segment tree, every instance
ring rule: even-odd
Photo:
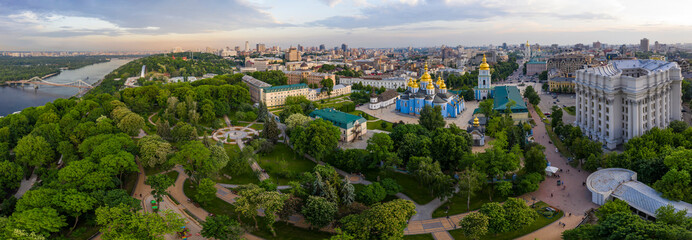
[[[334,82],[332,79],[327,78],[320,81],[320,83],[322,86],[323,91],[326,90],[329,96],[330,94],[331,96],[331,91],[333,90]]]
[[[376,205],[360,214],[355,214],[349,215],[341,219],[341,223],[343,227],[344,232],[356,239],[399,239],[403,238],[404,230],[407,226],[408,220],[416,213],[415,206],[411,201],[401,199],[397,199],[392,201]]]
[[[277,213],[282,210],[285,198],[279,192],[273,191],[268,192],[254,184],[248,184],[238,188],[238,194],[240,197],[236,199],[236,212],[246,217],[254,219],[255,229],[258,229],[258,223],[256,219],[257,211],[259,209],[264,209],[264,219],[267,226],[274,236],[275,234],[273,227]]]
[[[45,207],[41,208],[36,208],[14,213],[10,218],[10,223],[14,228],[40,234],[45,237],[49,236],[52,233],[60,231],[60,228],[67,226],[64,216],[60,216],[58,212],[54,209],[49,207]]]
[[[503,181],[496,184],[496,189],[501,196],[503,197],[508,196],[511,194],[513,185],[512,184],[511,182],[507,181]]]
[[[656,222],[663,224],[680,226],[686,229],[690,229],[692,226],[692,218],[686,216],[687,212],[683,210],[677,211],[672,205],[668,204],[657,209],[655,213],[656,215]]]
[[[166,120],[161,121],[161,118],[159,118],[156,123],[157,131],[157,133],[161,138],[169,140],[172,138],[171,133],[171,128],[168,121]]]
[[[320,119],[312,121],[305,127],[296,127],[291,133],[291,140],[293,143],[295,150],[299,153],[304,154],[306,153],[318,160],[322,159],[335,149],[336,149],[341,135],[339,129],[326,120]]]
[[[205,147],[203,143],[198,141],[190,141],[181,147],[181,150],[176,153],[172,160],[177,163],[183,165],[185,170],[191,178],[193,182],[198,183],[200,179],[216,175],[228,162],[228,157],[224,149],[218,146],[209,146],[209,148]]]
[[[654,184],[654,188],[662,193],[663,197],[673,200],[678,201],[682,200],[685,201],[690,201],[692,198],[692,189],[689,187],[692,180],[689,173],[685,170],[671,169],[659,180]]]
[[[375,203],[379,202],[385,199],[387,194],[386,190],[377,182],[371,184],[366,186],[361,190],[357,194],[356,199],[361,202],[367,205],[371,205]]]
[[[481,113],[487,118],[489,118],[495,115],[493,99],[488,99],[484,100],[479,103],[479,107],[480,113]]]
[[[178,122],[171,132],[171,137],[172,137],[174,141],[178,142],[185,141],[190,141],[195,140],[198,138],[197,129],[192,126],[191,125],[184,122]]]
[[[217,190],[215,186],[216,184],[215,182],[208,178],[204,178],[202,179],[201,179],[197,189],[196,200],[202,203],[207,203],[214,199],[216,195]]]
[[[308,117],[300,113],[295,113],[291,115],[284,121],[286,123],[288,131],[289,130],[291,130],[298,126],[305,126],[311,119]]]
[[[202,222],[202,228],[201,235],[206,238],[214,238],[220,240],[240,240],[244,234],[245,231],[239,222],[230,218],[229,216],[225,215],[215,216],[207,217],[206,221]]]
[[[131,136],[135,136],[139,134],[140,130],[141,129],[145,126],[144,119],[136,113],[130,112],[118,122],[117,126],[121,131],[126,133]]]
[[[305,205],[303,208],[302,213],[305,217],[307,222],[316,227],[321,228],[326,226],[333,221],[338,210],[336,203],[328,201],[328,200],[322,197],[310,196],[307,200]]]
[[[467,211],[470,211],[470,202],[471,198],[475,193],[476,191],[480,190],[485,178],[484,174],[472,168],[464,171],[459,177],[459,187],[461,191],[465,192],[467,199]]]
[[[23,170],[21,166],[13,162],[7,161],[0,161],[0,193],[4,189],[14,189],[18,188],[23,177]]]
[[[553,106],[552,108],[551,123],[551,127],[552,125],[553,129],[558,128],[561,126],[562,126],[563,122],[562,121],[563,113],[562,109],[556,106]]]
[[[111,154],[104,157],[99,160],[99,166],[100,170],[108,173],[111,175],[117,175],[120,180],[123,173],[128,172],[134,172],[138,170],[137,165],[134,159],[134,156],[128,152],[124,151],[120,151],[115,154]]]
[[[456,168],[459,164],[462,156],[463,156],[471,150],[469,138],[467,138],[462,135],[453,133],[451,129],[447,128],[433,130],[431,138],[433,143],[430,145],[431,157],[439,162],[443,170],[456,170]],[[466,132],[460,134],[466,135]]]
[[[355,201],[355,189],[348,179],[346,179],[346,182],[342,188],[341,194],[341,198],[343,205],[349,205]]]
[[[538,217],[538,213],[529,207],[524,200],[516,198],[508,198],[502,206],[505,211],[505,218],[508,222],[509,226],[509,231],[521,229],[532,224]]]
[[[16,161],[23,164],[25,166],[38,167],[50,162],[54,159],[54,152],[50,145],[43,137],[39,136],[28,135],[21,138],[18,142],[16,147],[14,151],[16,155]]]
[[[151,193],[152,193],[159,202],[166,193],[166,190],[170,187],[174,185],[176,179],[173,179],[164,173],[148,176],[145,181],[145,184],[150,185],[152,189]]]
[[[127,191],[123,189],[115,189],[107,191],[94,191],[91,195],[101,203],[100,205],[112,207],[118,206],[122,204],[136,211],[141,210],[141,201],[129,195]]]
[[[482,205],[479,211],[482,214],[488,217],[489,221],[488,222],[488,232],[496,234],[505,232],[509,230],[509,223],[505,216],[506,214],[505,210],[500,203],[494,202],[490,202]]]
[[[386,194],[391,196],[395,195],[404,189],[393,179],[391,178],[384,178],[379,182],[381,186],[385,189],[386,193]]]
[[[530,86],[527,86],[524,92],[524,98],[527,98],[532,105],[537,106],[540,102],[540,97],[533,87],[533,86],[528,85]]]
[[[674,130],[672,131],[676,133],[681,133],[689,127],[687,123],[683,121],[675,120],[670,122],[668,127]]]
[[[524,163],[524,167],[527,173],[531,173],[534,172],[539,173],[543,173],[547,167],[547,163],[546,158],[543,151],[545,147],[538,145],[533,145],[525,154]]]
[[[79,192],[75,189],[69,189],[58,195],[59,206],[63,209],[70,215],[75,218],[75,222],[70,231],[74,230],[79,220],[79,216],[83,214],[88,211],[92,210],[96,204],[97,200],[87,194],[83,192]]]
[[[264,124],[262,132],[260,133],[260,137],[268,139],[270,141],[275,144],[279,139],[280,133],[281,135],[281,131],[278,127],[276,122],[272,119],[268,119]]]
[[[180,230],[185,224],[185,220],[175,213],[170,210],[161,211],[157,213],[150,213],[136,212],[123,204],[117,207],[101,207],[96,210],[96,223],[100,226],[101,238],[105,240],[128,239],[164,239],[164,235],[174,233]]]
[[[399,159],[396,156],[393,151],[394,149],[392,140],[388,134],[384,133],[375,133],[367,142],[368,144],[366,148],[370,153],[372,158],[375,162],[382,163],[386,166],[392,166],[396,165],[400,163]]]
[[[421,110],[419,120],[419,124],[424,127],[430,131],[432,131],[436,129],[445,127],[446,123],[441,113],[441,108],[438,106],[432,107],[427,105]]]
[[[488,233],[488,229],[489,219],[486,215],[477,212],[473,212],[466,216],[459,222],[459,226],[464,235],[468,238],[473,239],[478,239],[482,236]]]
[[[157,135],[147,135],[139,140],[137,144],[139,148],[140,158],[141,163],[145,166],[149,167],[153,167],[159,165],[164,164],[168,162],[168,156],[173,153],[170,143],[167,142]]]

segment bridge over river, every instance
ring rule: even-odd
[[[38,88],[40,84],[41,85],[51,86],[66,87],[79,88],[80,91],[93,88],[94,87],[90,84],[81,80],[76,80],[72,82],[64,83],[56,83],[47,81],[42,78],[38,77],[34,77],[28,80],[7,81],[4,82],[11,86],[23,86],[28,84],[30,85],[34,85],[34,88]]]

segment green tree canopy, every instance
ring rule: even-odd
[[[433,107],[427,105],[421,110],[419,120],[419,124],[427,129],[427,130],[432,131],[436,129],[445,127],[446,123],[441,113],[441,107],[437,106]]]
[[[486,215],[477,212],[473,212],[466,216],[459,222],[459,226],[465,236],[471,239],[478,239],[482,236],[488,233],[488,229],[489,219]]]

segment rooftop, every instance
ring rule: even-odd
[[[332,122],[336,126],[343,129],[347,129],[352,128],[355,124],[362,123],[366,122],[366,119],[362,117],[346,113],[336,110],[332,108],[323,108],[325,109],[314,110],[308,115],[313,118],[321,118],[328,121]]]
[[[550,79],[550,81],[559,82],[572,82],[576,79],[575,78],[563,77],[557,77]]]
[[[659,71],[666,71],[670,69],[678,66],[677,63],[657,60],[652,60],[648,59],[644,60],[640,59],[636,59],[634,60],[619,60],[611,61],[608,65],[595,67],[584,70],[589,73],[606,76],[612,76],[616,75],[621,74],[623,69],[641,69],[645,70],[649,74]]]
[[[595,172],[588,176],[586,181],[587,187],[590,191],[602,194],[606,196],[611,195],[626,202],[631,206],[651,216],[655,216],[655,212],[658,208],[671,204],[677,211],[687,210],[687,216],[692,218],[692,204],[680,201],[674,201],[663,198],[661,193],[650,187],[636,180],[636,172],[627,169],[617,168],[607,168]]]
[[[496,110],[503,111],[506,109],[506,106],[512,99],[516,104],[510,108],[514,112],[526,112],[527,108],[526,104],[523,100],[518,88],[515,86],[496,86],[493,91],[494,107],[492,107]]]
[[[298,84],[286,85],[276,86],[272,86],[263,88],[264,92],[267,93],[274,92],[287,91],[305,88],[308,88],[308,85],[304,83],[300,83]]]
[[[242,77],[242,80],[247,83],[260,88],[271,87],[272,85],[265,82],[259,80],[251,76],[247,75],[246,75]]]

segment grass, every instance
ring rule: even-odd
[[[179,172],[175,171],[171,171],[165,174],[172,179],[174,179],[174,181],[178,178]]]
[[[151,176],[168,170],[172,168],[174,166],[172,165],[158,165],[160,166],[152,167],[144,167],[144,169],[146,176]]]
[[[403,239],[406,240],[434,240],[434,237],[431,235],[433,234],[421,234],[417,235],[405,235]]]
[[[277,222],[273,225],[277,236],[273,237],[267,227],[262,223],[262,219],[258,217],[259,229],[250,233],[265,239],[286,240],[296,240],[300,239],[313,240],[319,240],[331,237],[331,234],[323,232],[300,228],[284,222]],[[223,215],[227,215],[234,219],[238,219],[235,210],[235,206],[218,198],[214,198],[211,202],[207,203],[201,206],[208,212],[218,216]],[[183,188],[185,195],[191,198],[196,194],[196,189],[192,187],[193,184],[188,180],[186,180]],[[254,227],[254,222],[249,219],[242,219],[244,224]]]
[[[280,185],[287,185],[289,181],[299,180],[299,176],[304,172],[308,172],[312,170],[316,164],[313,162],[296,153],[289,147],[285,144],[279,143],[274,146],[274,150],[270,153],[263,155],[259,157],[258,163],[270,176],[273,181]]]
[[[422,185],[419,181],[412,176],[407,174],[402,173],[391,170],[381,170],[379,171],[370,171],[365,173],[366,179],[373,182],[377,181],[377,176],[379,176],[380,180],[386,178],[392,178],[403,188],[402,192],[413,200],[417,203],[421,205],[427,204],[434,199],[427,187]]]
[[[542,112],[540,108],[536,105],[533,106],[536,112],[539,116],[542,119],[546,118],[544,114]]]
[[[378,119],[362,111],[358,110],[351,112],[348,113],[350,114],[359,116],[363,117],[367,120],[374,120]]]
[[[564,107],[563,110],[569,114],[574,116],[575,114],[576,116],[576,107],[574,106],[570,106],[568,107]]]
[[[461,193],[456,194],[451,198],[444,204],[439,207],[433,212],[432,217],[435,218],[444,217],[448,215],[454,215],[468,212],[467,207],[467,195],[460,192]],[[485,187],[471,197],[470,212],[479,209],[482,205],[486,203],[491,202],[489,198],[489,193],[492,189],[489,187]],[[492,202],[504,202],[507,197],[500,197],[499,195],[495,194]],[[449,209],[447,213],[445,213],[447,205]]]
[[[371,122],[367,122],[367,126],[368,130],[373,130],[375,129],[390,132],[392,131],[392,123],[384,121],[385,120],[377,120],[379,121]],[[382,127],[382,122],[386,122],[387,123],[387,127],[385,128]]]
[[[547,132],[553,144],[563,156],[568,157],[572,157],[572,153],[569,150],[562,142],[559,138],[556,133],[553,132],[551,125],[546,123],[545,126]]]
[[[558,220],[565,214],[561,210],[558,215],[550,219],[547,218],[539,214],[539,216],[534,223],[522,229],[510,232],[494,235],[490,234],[479,238],[485,240],[485,239],[502,240],[513,239],[529,234]],[[457,240],[462,240],[467,239],[462,232],[460,228],[455,230],[449,231],[453,238]],[[540,208],[544,207],[548,205],[542,202],[539,202],[535,204]]]
[[[238,123],[232,126],[241,127],[247,127],[245,126],[249,125],[249,123],[241,122],[236,122]]]
[[[255,123],[249,127],[256,130],[258,130],[258,131],[263,129],[264,125],[261,123]]]

